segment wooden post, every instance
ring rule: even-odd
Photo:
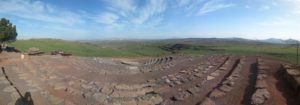
[[[296,59],[297,61],[296,62],[298,66],[299,62],[299,41],[297,44],[297,58]]]

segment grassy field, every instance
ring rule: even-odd
[[[26,52],[29,48],[34,47],[38,48],[46,52],[50,52],[54,50],[62,50],[66,52],[70,52],[74,55],[79,56],[87,56],[108,57],[126,57],[149,56],[160,56],[170,54],[173,52],[168,50],[163,49],[165,46],[174,44],[176,44],[172,42],[156,41],[128,41],[104,42],[100,42],[86,43],[82,42],[68,41],[53,39],[32,39],[30,40],[19,40],[8,45],[14,46],[24,52]],[[261,55],[273,57],[284,60],[294,63],[296,62],[296,47],[287,47],[287,45],[265,44],[240,44],[226,43],[224,44],[189,44],[186,48],[182,49],[178,52],[191,55],[216,54],[224,54],[247,55]]]
[[[90,56],[111,57],[123,57],[142,56],[157,56],[169,53],[166,51],[160,50],[157,46],[149,45],[123,44],[119,43],[121,44],[119,46],[115,47],[117,45],[104,43],[103,45],[101,44],[96,44],[86,43],[82,42],[68,41],[53,39],[32,39],[28,40],[19,40],[8,45],[13,46],[15,47],[23,52],[27,52],[28,48],[34,47],[38,48],[43,51],[48,53],[55,50],[63,50],[63,51],[72,53],[73,55],[80,56]]]

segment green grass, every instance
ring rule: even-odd
[[[54,50],[62,50],[66,52],[70,52],[74,55],[79,56],[87,56],[108,57],[125,57],[148,56],[160,56],[170,54],[172,52],[162,49],[162,47],[168,44],[172,44],[174,42],[154,41],[130,41],[110,42],[88,43],[69,41],[60,40],[54,39],[32,39],[30,40],[19,40],[9,44],[12,46],[14,46],[24,52],[26,52],[29,48],[34,47],[38,48],[46,52],[50,52]],[[215,54],[223,54],[246,55],[259,55],[268,56],[276,58],[294,63],[296,62],[296,48],[292,47],[286,47],[286,45],[264,44],[259,45],[249,44],[208,44],[210,45],[204,44],[192,44],[194,45],[189,45],[189,47],[185,49],[180,51],[182,53],[192,55]]]
[[[63,51],[72,53],[73,55],[80,56],[91,56],[110,57],[121,57],[142,56],[157,56],[169,53],[166,51],[160,50],[158,47],[145,45],[144,46],[132,44],[121,47],[114,48],[109,46],[109,47],[99,44],[93,44],[80,42],[68,41],[53,39],[32,39],[28,40],[19,40],[8,45],[13,46],[15,47],[23,52],[27,52],[28,48],[34,47],[39,48],[41,51],[48,52],[48,53],[55,50],[63,50]]]
[[[201,48],[196,50],[190,49],[183,51],[187,54],[197,55],[198,54],[226,54],[243,55],[266,56],[276,58],[278,59],[287,61],[292,63],[296,63],[296,48],[294,47],[286,47],[286,45],[282,45],[268,44],[262,45],[244,44],[225,44],[221,45],[195,45],[197,48],[197,46]]]

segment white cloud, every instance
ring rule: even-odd
[[[109,12],[105,12],[101,14],[97,17],[96,16],[96,21],[100,23],[109,25],[113,24],[117,23],[116,22],[119,18],[119,16],[115,14]]]
[[[234,6],[236,4],[228,3],[223,2],[225,1],[219,0],[213,0],[209,1],[204,4],[203,5],[197,13],[198,14],[195,14],[199,16],[204,15],[208,13],[216,11],[222,9]]]
[[[139,11],[137,18],[133,18],[132,21],[133,23],[138,24],[142,24],[144,23],[152,17],[153,17],[160,14],[161,13],[162,13],[166,10],[167,6],[166,2],[163,0],[152,0],[148,1],[146,6]]]
[[[71,25],[85,22],[80,15],[70,11],[62,10],[58,10],[54,9],[55,7],[40,1],[20,0],[1,0],[0,3],[0,13],[3,14],[15,16],[22,18],[31,19],[46,22],[57,23]]]
[[[138,4],[138,2],[133,0],[104,0],[104,3],[108,3],[107,4],[104,11],[97,16],[97,17],[93,19],[98,22],[106,25],[106,28],[110,30],[114,28],[118,29],[120,28],[124,28],[124,26],[129,27],[133,27],[138,28],[142,26],[142,25],[152,27],[146,23],[150,22],[154,22],[158,24],[158,22],[162,22],[156,20],[162,20],[163,14],[167,8],[167,2],[164,0],[153,0],[145,1],[145,4]],[[156,24],[151,24],[154,25]]]
[[[181,7],[189,5],[192,0],[176,0],[177,3],[179,7]]]
[[[293,12],[300,15],[300,0],[296,0],[292,2],[294,7],[294,8]]]
[[[202,0],[176,0],[177,6],[174,7],[179,8],[186,10],[185,11],[187,16],[199,16],[212,12],[226,8],[231,7],[236,5],[232,3],[226,3],[229,1],[221,0],[208,0],[210,1]]]
[[[137,6],[134,0],[102,0],[106,3],[108,3],[106,4],[110,6],[106,8],[108,8],[108,9],[117,13],[123,16],[127,16],[130,12],[132,12],[136,10]]]

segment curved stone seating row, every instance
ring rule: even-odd
[[[208,76],[207,80],[212,80],[219,76],[221,75],[219,74],[226,74],[226,70],[230,74],[223,80],[219,82],[216,88],[212,89],[208,96],[202,101],[200,105],[217,105],[215,101],[216,99],[224,97],[228,92],[232,91],[233,88],[236,83],[235,83],[240,77],[240,73],[242,69],[242,63],[241,65],[240,61],[244,62],[244,59],[237,59],[237,61],[231,61],[229,60],[222,65],[219,69],[215,71]],[[229,66],[233,63],[237,64],[236,65],[231,73],[228,70]]]
[[[173,61],[174,57],[172,56],[165,56],[167,57],[155,58],[150,60],[143,64],[146,65],[151,65],[165,63]]]

